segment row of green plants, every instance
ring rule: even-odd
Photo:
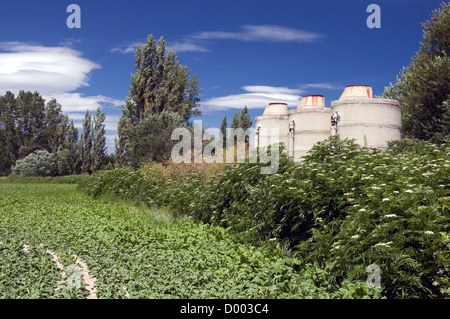
[[[96,296],[100,298],[195,298],[245,298],[358,298],[378,296],[375,292],[369,290],[364,281],[354,282],[347,281],[340,286],[336,286],[326,269],[310,264],[286,254],[280,247],[258,247],[236,242],[226,229],[183,218],[174,218],[169,212],[115,202],[93,199],[75,191],[75,185],[65,184],[53,184],[7,183],[1,182],[0,190],[0,298],[86,298],[87,292],[83,286],[69,286],[62,277],[47,250],[54,252],[58,257],[65,273],[76,260],[75,255],[88,265],[90,275],[95,276]]]
[[[103,196],[125,199],[152,206],[167,207],[176,214],[228,229],[236,239],[261,246],[276,242],[291,250],[298,257],[328,269],[333,281],[338,285],[348,280],[358,282],[367,278],[367,267],[373,263],[381,268],[382,295],[389,298],[432,298],[448,296],[450,263],[449,212],[450,146],[445,143],[440,146],[423,141],[407,140],[391,142],[388,150],[361,148],[353,140],[341,140],[337,135],[315,145],[303,162],[297,164],[281,152],[279,160],[279,168],[276,174],[261,174],[259,163],[244,163],[225,166],[221,172],[207,180],[199,173],[192,173],[179,178],[156,179],[153,171],[118,170],[98,172],[79,183],[79,189],[92,196]]]
[[[43,183],[60,184],[78,184],[84,179],[90,177],[87,175],[77,175],[55,176],[54,177],[48,176],[43,177],[39,176],[28,176],[12,175],[12,174],[6,177],[0,177],[0,182],[13,183],[26,183],[39,184]]]

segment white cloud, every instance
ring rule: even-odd
[[[288,95],[292,94],[296,95],[304,92],[300,89],[292,89],[284,87],[261,86],[260,86],[245,86],[241,87],[247,92],[256,93],[279,94],[288,94]]]
[[[103,108],[108,107],[118,107],[124,104],[124,100],[115,99],[113,98],[101,95],[93,96],[85,96],[79,93],[60,93],[56,94],[44,94],[42,95],[47,101],[54,98],[62,105],[62,110],[64,113],[75,112],[86,112],[86,110],[95,111],[99,107]]]
[[[185,39],[181,41],[166,41],[166,51],[172,50],[176,53],[185,52],[209,52],[210,50],[199,44],[195,43],[191,40]],[[134,42],[130,44],[120,45],[109,50],[114,53],[129,54],[135,54],[137,46],[140,42]]]
[[[313,42],[322,39],[325,35],[315,32],[301,30],[284,26],[272,25],[243,25],[238,32],[222,31],[202,31],[185,36],[181,41],[166,41],[166,49],[171,50],[177,53],[186,52],[211,52],[205,45],[211,40],[228,40],[262,42]],[[120,45],[112,49],[111,52],[126,54],[135,52],[138,42],[134,42],[129,44]]]
[[[270,103],[274,102],[287,103],[289,107],[293,107],[297,106],[300,98],[304,91],[300,89],[292,89],[284,87],[260,86],[245,86],[241,88],[248,93],[237,94],[212,98],[201,102],[201,108],[202,112],[220,111],[230,109],[240,109],[246,105],[249,109],[265,108]]]
[[[81,133],[82,121],[87,109],[92,115],[99,106],[104,110],[118,107],[124,104],[124,100],[117,99],[102,95],[88,96],[74,91],[84,86],[89,86],[89,73],[95,69],[99,69],[100,65],[82,57],[80,52],[72,48],[74,41],[68,40],[56,47],[47,47],[39,45],[16,42],[0,42],[0,95],[9,90],[16,94],[19,90],[32,91],[38,91],[47,102],[54,98],[61,104],[63,113],[67,114]],[[116,133],[119,116],[109,115],[105,113],[106,117],[105,124],[107,144],[110,148],[114,146],[114,137]]]
[[[133,43],[122,45],[120,45],[110,50],[110,51],[114,53],[119,53],[126,54],[133,53],[133,55],[136,51],[137,45],[140,43],[138,42],[133,42]]]
[[[120,118],[120,116],[118,115],[105,114],[105,123],[104,121],[106,131],[111,131],[116,132],[117,128],[117,125]],[[82,127],[82,122],[85,117],[85,113],[67,113],[67,116],[68,114],[70,120],[73,120],[75,127],[79,128],[80,130]],[[93,116],[94,112],[90,112],[91,116]]]
[[[341,90],[345,87],[344,86],[332,84],[330,83],[311,83],[309,84],[303,84],[299,86],[302,89],[311,89],[309,88],[317,89],[336,90]]]
[[[241,27],[241,31],[236,32],[222,31],[207,31],[199,32],[189,36],[191,38],[201,40],[209,40],[218,39],[227,40],[250,41],[288,42],[312,42],[320,39],[324,36],[319,33],[308,31],[300,30],[283,26],[271,25],[246,25]]]
[[[193,43],[194,42],[184,40],[184,41],[167,42],[166,47],[167,50],[170,50],[176,52],[174,53],[187,52],[209,52],[210,50],[199,44]]]
[[[16,42],[0,42],[0,94],[9,91],[16,92],[20,90],[33,91],[37,91],[42,94],[69,92],[83,86],[88,86],[89,74],[92,70],[100,68],[98,64],[81,57],[81,53],[73,49],[66,47],[47,47]]]

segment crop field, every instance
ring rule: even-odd
[[[319,292],[314,285],[314,278],[301,278],[295,259],[284,256],[281,249],[247,246],[234,242],[225,229],[202,224],[188,219],[174,218],[163,210],[152,210],[124,204],[95,200],[76,192],[75,185],[63,184],[26,184],[1,182],[0,187],[0,298],[286,298],[312,296]],[[327,297],[326,292],[321,288],[320,293]]]

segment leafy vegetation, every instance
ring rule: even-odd
[[[413,58],[409,66],[403,69],[396,82],[385,89],[383,97],[399,100],[402,104],[402,132],[406,137],[430,140],[437,143],[441,143],[450,136],[450,12],[450,3],[442,3],[441,8],[434,10],[428,21],[422,25],[424,41],[420,44],[420,48]]]
[[[52,176],[56,175],[57,169],[56,156],[46,151],[41,151],[37,150],[23,159],[17,161],[15,165],[12,169],[12,173],[15,175],[32,176]]]
[[[94,117],[94,123],[91,124],[91,119],[89,115],[89,125],[83,125],[82,137],[80,140],[78,130],[68,116],[62,114],[61,106],[54,98],[46,103],[38,92],[32,92],[19,91],[16,97],[12,92],[8,91],[0,98],[0,175],[4,176],[9,174],[17,161],[22,160],[37,151],[45,151],[55,156],[56,168],[50,175],[68,175],[92,172],[105,167],[107,164],[105,138],[105,114],[98,109]],[[86,139],[93,141],[93,146],[86,143]]]
[[[91,199],[75,191],[75,185],[61,184],[11,184],[2,182],[0,186],[0,254],[0,297],[8,298],[84,298],[87,290],[67,286],[54,292],[61,278],[46,249],[56,253],[65,269],[74,262],[74,254],[87,263],[91,275],[96,276],[97,298],[309,298],[376,297],[362,281],[347,282],[343,287],[335,285],[330,279],[328,270],[302,264],[302,260],[285,254],[279,247],[256,247],[235,242],[224,228],[211,226],[187,219],[173,218],[167,210],[158,210]],[[24,244],[30,247],[28,253],[23,250]]]
[[[260,164],[245,163],[225,166],[220,173],[206,180],[198,173],[191,173],[177,179],[167,178],[159,179],[145,171],[118,170],[94,174],[80,183],[78,188],[90,195],[127,199],[151,206],[165,206],[176,214],[228,229],[233,237],[247,243],[262,245],[275,241],[292,249],[303,259],[330,267],[331,276],[337,285],[367,278],[366,268],[371,264],[378,264],[382,270],[382,295],[390,298],[447,296],[449,287],[450,227],[449,210],[450,148],[448,144],[438,146],[425,141],[405,140],[390,143],[390,149],[386,151],[362,148],[352,141],[342,140],[337,135],[315,145],[302,163],[295,163],[281,152],[278,173],[270,175],[260,174]]]
[[[115,142],[116,146],[116,157],[119,165],[129,165],[136,167],[149,160],[164,160],[169,157],[172,143],[170,137],[173,128],[184,125],[190,125],[189,121],[192,117],[201,115],[198,105],[200,89],[197,76],[189,77],[190,69],[186,66],[181,66],[173,51],[166,52],[166,42],[162,36],[157,42],[150,34],[145,45],[138,44],[135,56],[135,74],[131,74],[131,84],[125,106],[118,124],[118,137]]]

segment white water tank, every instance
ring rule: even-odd
[[[255,118],[255,130],[257,134],[256,140],[256,146],[262,147],[266,147],[274,143],[282,143],[286,146],[288,142],[287,131],[288,133],[288,112],[286,103],[269,103],[265,109],[263,115]]]
[[[387,140],[401,140],[401,103],[395,100],[372,97],[372,88],[365,85],[352,85],[346,87],[339,100],[331,102],[331,110],[332,114],[338,113],[339,119],[337,126],[337,133],[342,138],[354,138],[359,145],[369,147],[373,147],[383,149],[387,148]]]
[[[289,122],[294,121],[294,135],[289,146],[294,148],[291,151],[295,161],[299,161],[311,148],[316,143],[329,137],[330,133],[330,123],[331,109],[325,107],[325,98],[321,95],[308,95],[302,97],[296,110],[289,111]]]

